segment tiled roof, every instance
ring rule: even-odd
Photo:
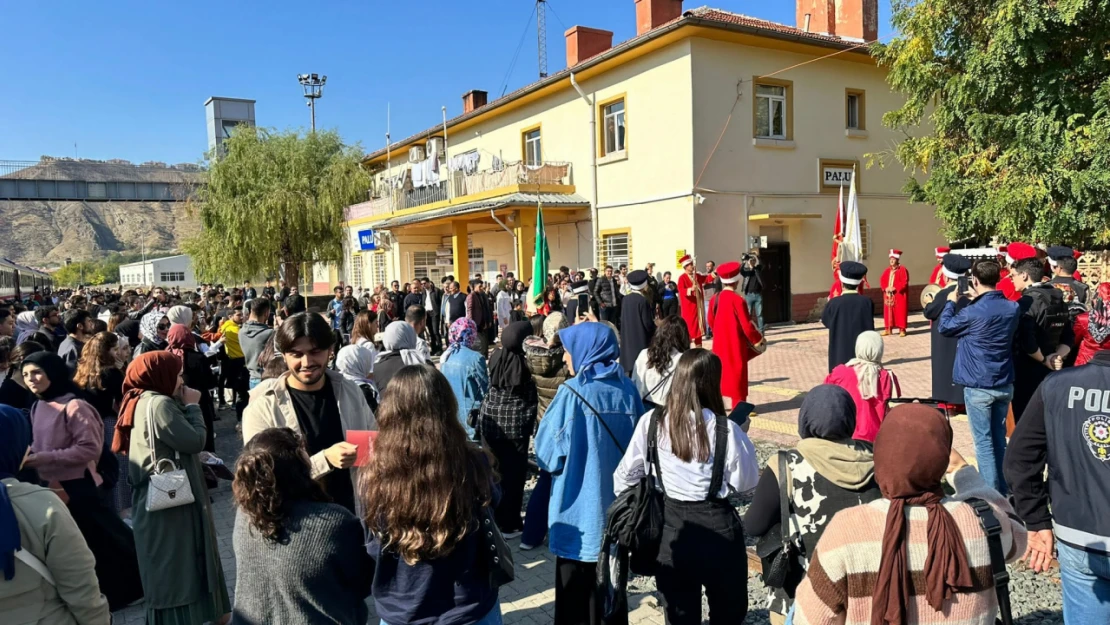
[[[514,206],[529,206],[536,205],[541,200],[546,205],[565,207],[586,207],[590,205],[588,200],[576,194],[560,194],[517,192],[504,196],[461,204],[431,211],[423,212],[391,218],[375,223],[375,228],[386,229],[448,216],[471,213]]]
[[[616,45],[605,52],[585,60],[573,67],[564,69],[547,77],[524,86],[468,113],[457,116],[447,121],[448,127],[497,107],[545,85],[553,84],[567,77],[572,71],[621,53],[636,46],[670,28],[678,26],[680,22],[717,22],[723,27],[741,27],[763,32],[772,37],[785,37],[811,40],[814,44],[844,48],[857,45],[858,41],[823,34],[806,32],[790,26],[706,6],[685,11],[682,15],[643,34]],[[393,150],[432,135],[441,129],[442,125],[438,124],[433,127],[391,144],[388,149]],[[368,159],[386,154],[384,148],[367,155]]]

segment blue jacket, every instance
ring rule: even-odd
[[[451,354],[445,362],[441,362],[440,371],[447,379],[453,391],[458,404],[458,416],[467,432],[469,438],[473,438],[474,429],[467,424],[467,419],[471,410],[480,406],[488,390],[489,382],[488,372],[485,358],[479,352],[466,348],[461,348],[456,352]]]
[[[981,295],[957,313],[951,301],[945,305],[938,322],[938,330],[942,335],[959,339],[952,377],[953,382],[971,388],[996,388],[1014,383],[1013,339],[1022,315],[1018,303],[1007,300],[999,290]]]
[[[555,556],[582,562],[596,562],[601,548],[606,511],[614,499],[613,475],[632,437],[638,418],[644,411],[640,396],[631,380],[621,373],[614,376],[597,377],[585,383],[578,377],[567,380],[558,390],[539,426],[535,439],[535,451],[539,466],[554,475],[549,507],[549,549]],[[612,432],[612,438],[594,413],[570,389],[576,391],[598,411]],[[613,436],[619,441],[620,447],[614,442]]]

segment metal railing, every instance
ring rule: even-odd
[[[448,173],[446,179],[436,184],[413,189],[408,183],[404,188],[396,188],[391,190],[387,187],[369,190],[370,196],[379,196],[367,201],[347,207],[346,216],[348,221],[363,218],[387,215],[397,211],[449,200],[463,199],[467,196],[513,186],[520,186],[522,191],[529,191],[530,186],[536,186],[536,191],[541,186],[568,186],[573,184],[572,165],[567,162],[546,162],[538,166],[530,166],[518,161],[506,164],[498,169],[490,169],[467,174],[460,170]]]

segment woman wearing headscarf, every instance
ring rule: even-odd
[[[826,377],[825,383],[835,385],[844,389],[851,395],[856,407],[856,428],[852,438],[868,442],[873,442],[881,424],[887,413],[889,400],[902,396],[898,379],[892,371],[881,366],[884,349],[883,339],[877,332],[869,331],[860,334],[857,338],[855,346],[856,357],[845,364],[839,365]]]
[[[215,404],[210,391],[217,387],[218,381],[211,367],[211,360],[197,349],[196,335],[186,325],[174,323],[167,334],[167,352],[176,355],[183,363],[182,375],[185,386],[201,391],[200,405],[206,429],[206,440],[204,450],[215,454],[214,439]]]
[[[377,357],[374,367],[375,380],[379,393],[384,393],[389,382],[396,373],[405,366],[416,364],[429,364],[417,349],[417,336],[412,326],[404,322],[389,324],[382,334],[383,351]]]
[[[533,380],[536,385],[539,400],[537,418],[541,420],[559,388],[570,376],[564,361],[564,349],[558,333],[569,326],[563,312],[555,311],[543,320],[541,336],[529,336],[524,343],[524,349]],[[547,511],[550,499],[551,473],[540,469],[539,478],[528,501],[520,547],[525,551],[542,544],[547,532]]]
[[[22,371],[25,382],[38,399],[30,411],[33,437],[32,452],[23,465],[36,470],[40,478],[66,502],[75,521],[96,559],[96,568],[101,590],[113,609],[119,609],[142,597],[142,587],[138,582],[135,549],[130,531],[110,505],[102,488],[104,480],[98,468],[102,455],[108,455],[104,435],[104,424],[97,410],[80,397],[80,391],[71,380],[68,367],[58,355],[45,351],[32,354],[23,360]],[[112,463],[112,470],[119,466]]]
[[[772,624],[782,624],[792,605],[795,591],[810,562],[819,539],[833,516],[842,510],[879,499],[881,495],[874,479],[874,461],[870,444],[852,439],[856,426],[856,406],[848,392],[837,386],[825,384],[814,388],[805,396],[798,417],[799,442],[796,448],[780,452],[770,458],[757,486],[752,503],[744,519],[744,527],[750,536],[761,538],[781,522],[781,484],[788,484],[786,496],[791,540],[798,550],[794,571],[798,574],[787,580],[785,588],[769,588],[768,606]],[[787,474],[780,477],[780,458],[785,463]]]
[[[458,405],[458,417],[467,433],[468,439],[474,439],[475,428],[470,425],[470,413],[479,408],[487,394],[489,386],[489,376],[486,360],[476,349],[479,344],[478,330],[474,321],[466,317],[458,318],[450,327],[448,334],[448,346],[440,361],[440,370],[450,385]]]
[[[532,325],[527,320],[508,324],[502,332],[500,345],[492,354],[490,360],[489,391],[481,405],[480,435],[497,460],[497,469],[501,477],[502,497],[495,510],[496,522],[507,538],[518,536],[523,530],[522,510],[524,485],[527,476],[529,440],[535,429],[538,405],[537,391],[524,352],[524,340],[532,334]]]
[[[15,333],[17,345],[21,344],[30,338],[39,328],[39,324],[35,314],[32,310],[19,313],[16,317],[16,324]]]
[[[23,359],[33,353],[44,351],[45,347],[34,341],[25,341],[12,350],[9,355],[8,369],[0,386],[0,404],[8,405],[16,408],[27,414],[35,400],[34,394],[27,388],[22,375],[21,366]]]
[[[875,478],[883,495],[881,500],[840,511],[828,524],[816,548],[805,580],[799,586],[795,606],[794,624],[843,622],[849,613],[853,622],[869,622],[873,625],[954,623],[993,624],[998,607],[988,541],[976,512],[965,501],[974,497],[988,502],[1001,528],[1001,545],[1006,562],[1016,560],[1026,549],[1027,533],[1004,497],[988,486],[976,470],[952,448],[952,429],[941,412],[918,403],[894,407],[882,425],[874,445]],[[940,482],[945,476],[955,495],[946,498]]]
[[[596,579],[596,563],[601,547],[606,510],[614,499],[613,474],[627,448],[643,406],[635,386],[624,374],[618,362],[620,353],[616,334],[604,324],[584,321],[558,332],[565,350],[564,360],[572,377],[560,387],[537,430],[535,448],[538,465],[553,475],[549,515],[549,549],[556,557],[554,622],[558,625],[601,622],[601,608]]]
[[[32,623],[43,625],[108,625],[111,621],[109,605],[99,588],[94,557],[68,509],[51,490],[16,480],[30,449],[31,429],[23,413],[9,406],[0,404],[0,552],[0,610],[5,622]],[[42,566],[53,578],[52,584],[27,562]]]
[[[166,317],[172,325],[179,324],[191,328],[193,320],[193,311],[188,306],[180,305],[171,307],[167,312]]]
[[[154,311],[143,316],[140,322],[141,341],[134,351],[135,358],[142,354],[165,349],[167,336],[171,325],[165,313]]]
[[[155,352],[140,355],[129,366],[125,376],[123,400],[113,448],[128,450],[130,480],[133,487],[133,525],[143,587],[146,591],[146,622],[151,624],[182,625],[211,621],[223,625],[229,618],[230,607],[203,472],[197,455],[204,449],[206,430],[199,404],[200,392],[181,384],[182,362],[177,355],[166,352]],[[150,477],[155,469],[155,456],[160,460],[171,460],[186,473],[195,499],[193,503],[151,512],[146,507],[151,486]]]
[[[358,385],[361,390],[369,408],[376,414],[378,407],[378,394],[373,379],[375,354],[373,348],[356,344],[352,343],[340,349],[336,357],[336,369],[347,379]]]
[[[1075,366],[1081,366],[1087,364],[1098,351],[1110,349],[1110,282],[1105,282],[1100,284],[1092,296],[1087,312],[1081,314],[1075,319],[1074,326],[1075,341],[1078,346]]]

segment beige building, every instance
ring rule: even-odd
[[[944,243],[931,206],[909,203],[901,191],[906,176],[900,166],[866,168],[867,155],[891,150],[898,136],[881,125],[881,115],[901,104],[862,43],[876,39],[877,0],[798,1],[798,28],[708,8],[683,11],[681,0],[635,0],[638,36],[614,47],[608,31],[575,26],[566,32],[567,69],[487,104],[485,92],[473,91],[464,96],[464,114],[367,156],[366,163],[375,169],[374,199],[348,208],[351,257],[346,269],[348,281],[359,286],[426,276],[493,276],[505,269],[530,277],[537,207],[542,204],[553,268],[656,264],[656,271],[677,271],[676,258],[690,251],[700,262],[736,260],[754,242],[764,245],[765,317],[769,322],[806,319],[818,308],[831,283],[830,251],[840,187],[856,168],[866,259],[876,288],[890,247],[901,248],[914,285],[924,285],[935,263],[933,248]]]

